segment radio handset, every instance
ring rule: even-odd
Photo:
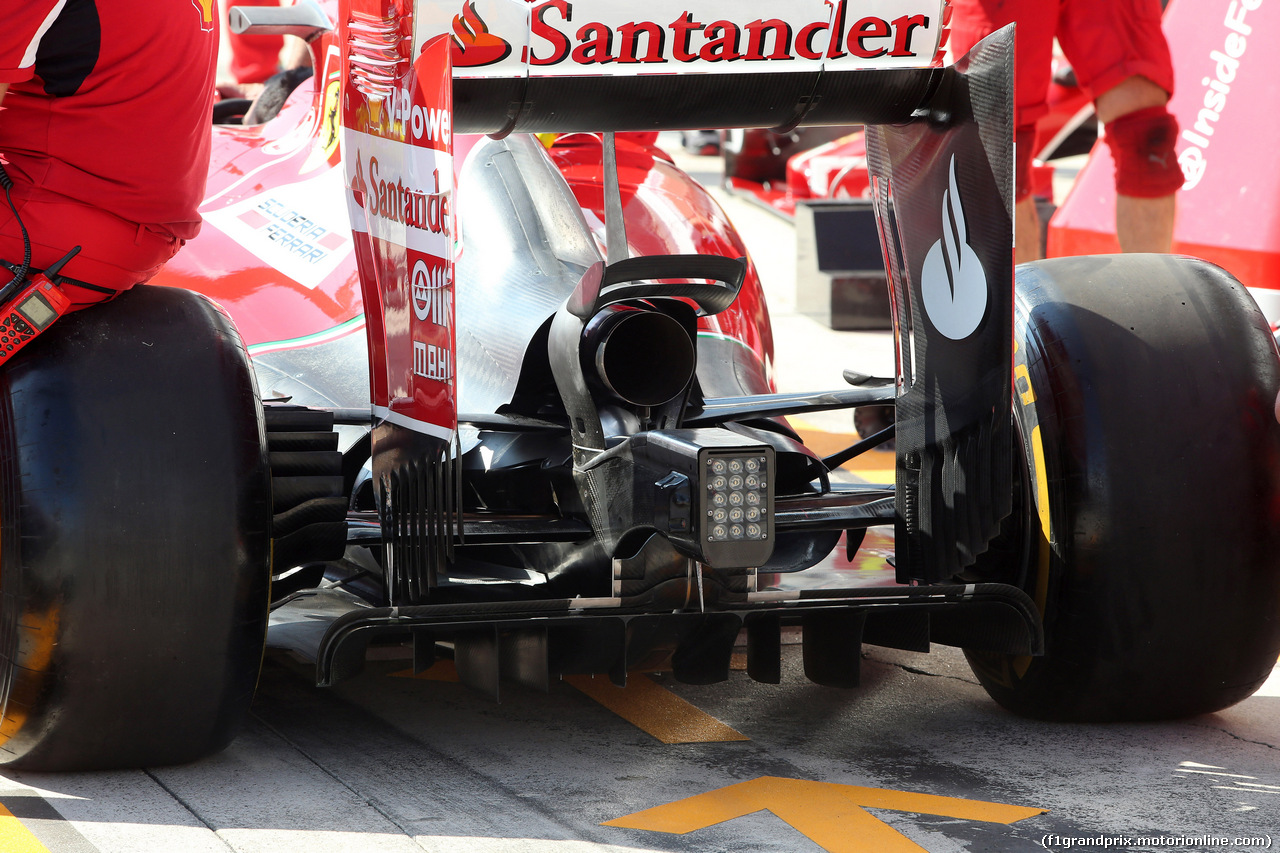
[[[79,245],[42,272],[30,276],[31,248],[30,239],[10,195],[13,183],[0,164],[0,185],[22,233],[24,242],[24,256],[22,264],[16,266],[5,262],[0,262],[14,274],[11,280],[0,289],[0,365],[51,325],[59,317],[68,312],[71,306],[70,300],[57,285],[57,277],[62,267],[80,251]]]

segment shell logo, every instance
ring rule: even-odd
[[[201,14],[201,29],[205,31],[213,30],[214,22],[213,16],[214,12],[215,0],[191,0],[193,5]]]

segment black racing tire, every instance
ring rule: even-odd
[[[152,766],[188,762],[222,749],[234,737],[249,710],[264,651],[270,572],[270,483],[261,407],[247,353],[230,319],[211,302],[187,290],[138,286],[109,303],[64,317],[0,370],[0,761],[25,770],[58,771]]]
[[[1028,545],[1020,582],[1044,615],[1045,654],[1034,658],[965,652],[986,692],[1007,709],[1034,718],[1088,722],[1172,719],[1217,711],[1250,696],[1268,676],[1280,655],[1280,431],[1276,411],[1280,363],[1267,323],[1242,285],[1223,270],[1202,261],[1157,254],[1057,259],[1018,267],[1016,291],[1015,414],[1029,482],[1022,518]]]

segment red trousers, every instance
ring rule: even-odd
[[[124,220],[99,209],[75,203],[28,200],[15,197],[14,202],[30,237],[32,252],[31,267],[41,271],[57,261],[78,244],[82,250],[60,270],[63,275],[113,292],[107,293],[66,283],[62,289],[72,301],[72,311],[112,298],[118,292],[150,279],[181,248],[182,242],[170,234]],[[23,240],[21,230],[0,193],[0,258],[16,265],[23,261]],[[8,281],[8,271],[0,268],[0,279]]]
[[[1173,93],[1174,77],[1170,52],[1161,27],[1160,0],[951,0],[953,11],[949,49],[958,57],[964,55],[984,36],[1011,23],[1016,23],[1014,116],[1017,157],[1017,197],[1020,201],[1031,195],[1031,164],[1036,121],[1047,114],[1055,36],[1084,91],[1093,99],[1133,76],[1144,76],[1169,93]]]
[[[1015,57],[1015,123],[1020,126],[1029,126],[1048,111],[1045,102],[1050,82],[1055,35],[1083,88],[1094,99],[1132,75],[1146,77],[1171,94],[1174,84],[1170,52],[1161,27],[1160,0],[951,0],[952,10],[950,49],[959,57],[990,32],[1011,23],[1017,23]]]

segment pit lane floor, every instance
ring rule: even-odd
[[[365,674],[330,691],[312,688],[308,671],[283,655],[269,655],[248,727],[224,753],[193,765],[125,772],[55,775],[0,772],[0,853],[206,853],[475,851],[525,853],[560,851],[1026,851],[1077,847],[1164,851],[1267,849],[1280,839],[1280,670],[1256,696],[1224,712],[1175,723],[1103,726],[1053,725],[1015,719],[988,700],[957,651],[940,647],[928,655],[866,647],[860,689],[846,691],[817,687],[803,679],[799,646],[787,645],[781,685],[758,685],[736,670],[725,684],[691,687],[661,676],[634,675],[622,691],[599,679],[566,679],[544,694],[508,688],[499,705],[432,670],[430,679],[409,677],[409,662],[392,654],[370,662]],[[777,381],[782,390],[840,387],[840,369],[888,370],[892,357],[884,334],[833,332],[796,313],[785,285],[795,257],[787,225],[732,197],[724,200],[768,282],[779,352]],[[832,559],[822,569],[849,579],[883,572],[892,532],[876,531],[854,564]],[[809,440],[841,445],[851,430],[848,414],[817,415],[801,426]],[[880,483],[892,476],[891,456],[879,454],[856,465],[855,475]],[[689,164],[706,172],[714,160]]]
[[[57,776],[6,772],[0,782],[0,849],[6,853],[261,852],[554,851],[1022,851],[1039,850],[1045,837],[1137,839],[1146,835],[1280,838],[1280,674],[1260,694],[1227,711],[1178,723],[1104,726],[1049,725],[1019,720],[997,709],[977,686],[959,654],[946,649],[924,656],[867,648],[861,689],[850,692],[812,686],[800,674],[798,647],[787,648],[782,685],[758,685],[738,671],[724,684],[697,688],[641,674],[623,691],[609,686],[621,711],[643,721],[646,705],[658,707],[648,732],[598,703],[572,683],[559,683],[547,695],[511,690],[498,705],[456,683],[403,677],[407,661],[375,660],[361,677],[334,690],[317,690],[287,660],[269,658],[248,729],[222,755],[185,767]],[[1148,850],[1245,850],[1228,844],[1136,846]],[[695,742],[663,743],[660,736],[692,729]]]

